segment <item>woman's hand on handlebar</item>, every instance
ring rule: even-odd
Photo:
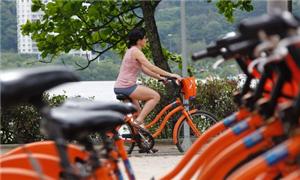
[[[168,80],[168,78],[163,76],[160,76],[159,80],[157,81],[163,82],[161,83],[166,84]]]
[[[169,76],[161,76],[160,74],[160,79],[158,80],[164,83],[164,84],[168,82],[168,81],[172,81],[179,85],[181,80],[183,79],[180,75],[176,74],[172,74]]]
[[[179,81],[181,81],[183,79],[180,75],[176,74],[172,74],[171,78],[172,77],[173,77],[177,79]]]

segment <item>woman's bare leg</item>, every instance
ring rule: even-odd
[[[132,103],[136,106],[137,110],[137,112],[133,114],[134,118],[136,119],[140,113],[141,112],[141,108],[138,100],[136,99],[132,99]]]
[[[130,96],[131,98],[135,100],[139,100],[146,101],[146,102],[143,108],[139,114],[136,120],[139,122],[145,123],[144,122],[144,120],[147,115],[151,112],[159,101],[160,99],[160,95],[155,91],[147,87],[139,85]]]

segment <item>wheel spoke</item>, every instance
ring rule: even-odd
[[[207,130],[210,127],[217,122],[216,118],[214,118],[214,116],[209,113],[202,111],[198,111],[192,114],[191,113],[191,118],[195,126],[201,133],[201,134]],[[178,143],[176,144],[178,148],[179,151],[184,152],[190,147],[185,147],[183,146],[184,134],[183,122],[184,122],[183,120],[178,129],[177,137],[177,141]],[[190,136],[192,143],[198,138],[195,132],[190,128]]]

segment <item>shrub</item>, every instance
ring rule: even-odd
[[[197,92],[197,96],[195,100],[190,101],[191,108],[196,108],[204,110],[212,113],[219,120],[229,115],[237,109],[236,105],[234,104],[232,96],[235,91],[238,90],[237,81],[227,80],[229,79],[222,79],[212,78],[203,82],[198,79]],[[161,83],[155,80],[151,79],[142,79],[142,83],[151,88],[155,90],[161,95],[161,99],[159,103],[151,113],[147,117],[145,121],[148,123],[155,118],[155,117],[163,107],[174,101],[176,97],[173,93],[169,94],[169,93],[174,91],[174,89],[170,90],[169,85],[167,88]],[[172,138],[172,130],[175,124],[177,119],[180,117],[180,113],[176,113],[166,127],[159,138]],[[155,132],[159,125],[162,120],[161,120],[150,129],[151,132]]]
[[[0,130],[1,142],[3,144],[28,143],[29,142],[38,141],[44,139],[44,136],[40,132],[40,124],[41,116],[33,106],[28,104],[19,104],[19,105],[6,108],[1,110],[1,132]],[[61,95],[50,97],[49,94],[45,94],[43,98],[51,107],[56,106],[60,104],[67,98],[65,95]]]
[[[233,80],[211,78],[213,79],[206,80],[206,82],[204,82],[198,81],[197,92],[197,96],[193,103],[194,106],[200,109],[208,111],[215,115],[219,120],[229,115],[238,109],[233,101],[233,93],[238,90],[238,82]]]

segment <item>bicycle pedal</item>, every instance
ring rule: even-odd
[[[158,152],[158,149],[154,149],[154,148],[150,150],[153,154],[154,153]]]
[[[132,135],[130,134],[122,134],[122,136],[121,134],[122,138],[132,138]]]
[[[147,150],[141,149],[140,148],[139,153],[149,153],[149,151]]]

